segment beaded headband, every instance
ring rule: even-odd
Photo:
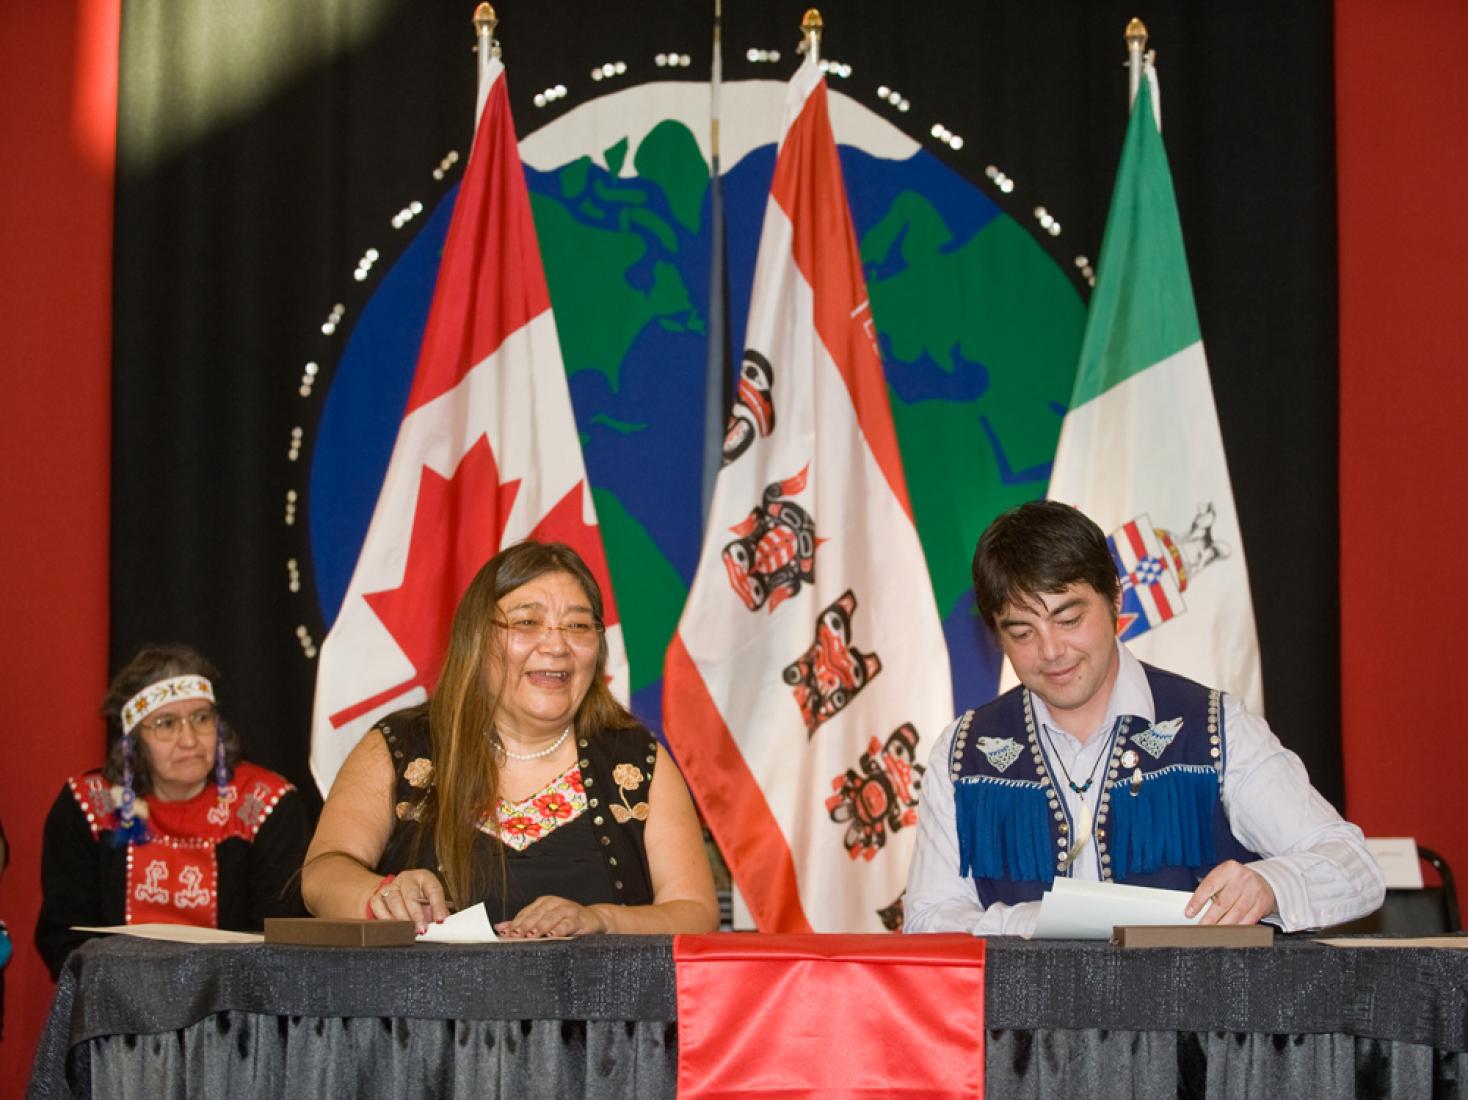
[[[123,734],[128,734],[149,715],[164,705],[181,700],[202,699],[214,702],[215,697],[211,682],[206,677],[198,675],[184,675],[157,681],[136,694],[123,706],[121,714]]]

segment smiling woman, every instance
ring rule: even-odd
[[[483,900],[501,936],[524,937],[612,932],[704,932],[718,925],[712,879],[691,800],[676,767],[649,733],[611,695],[605,683],[606,648],[600,588],[582,559],[566,545],[524,542],[496,554],[474,577],[456,610],[442,673],[429,703],[385,717],[353,749],[330,792],[302,874],[305,900],[316,915],[410,919],[420,928]]]
[[[46,821],[42,862],[43,902],[36,930],[37,944],[54,977],[68,953],[88,937],[72,928],[156,922],[259,931],[266,916],[295,915],[301,908],[297,879],[309,825],[296,789],[280,776],[242,760],[239,739],[216,706],[217,672],[201,655],[182,645],[142,649],[114,678],[101,708],[114,735],[105,767],[70,779],[59,794]]]

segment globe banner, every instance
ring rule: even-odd
[[[642,83],[613,87],[525,135],[520,148],[563,361],[625,640],[632,710],[655,731],[662,731],[663,661],[694,578],[702,544],[702,460],[710,316],[726,309],[731,363],[741,369],[757,242],[774,166],[785,83],[743,79],[723,85],[720,142],[725,221],[712,222],[707,86],[668,71]],[[1001,509],[1043,495],[1080,344],[1085,310],[1078,289],[1029,228],[1002,211],[989,194],[993,181],[970,182],[884,117],[845,93],[834,73],[828,100],[913,512],[947,644],[955,704],[970,707],[993,697],[999,669],[998,653],[974,616],[968,564],[979,531]],[[340,614],[396,433],[455,196],[452,190],[405,228],[414,236],[389,268],[372,273],[376,290],[353,323],[314,442],[310,488],[311,559],[316,590],[328,625]],[[727,237],[728,303],[709,301],[710,267],[717,233]]]

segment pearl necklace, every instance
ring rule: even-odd
[[[494,742],[496,750],[509,759],[520,761],[529,761],[544,758],[555,752],[565,741],[571,731],[571,726],[568,725],[554,742],[544,749],[529,753],[519,753],[509,750],[496,734]]]

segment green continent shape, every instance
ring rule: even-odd
[[[576,219],[560,200],[532,191],[531,202],[549,290],[556,314],[564,364],[569,376],[586,369],[603,372],[613,390],[618,389],[621,366],[635,338],[655,318],[672,331],[706,332],[706,327],[675,264],[664,260],[653,264],[653,285],[645,292],[629,284],[626,272],[645,257],[651,240],[671,254],[679,250],[678,234],[671,224],[646,208],[647,196],[636,188],[614,186],[601,179],[591,180],[592,160],[583,156],[562,167],[557,175],[562,198],[568,202],[578,200],[582,213],[605,224],[592,226]],[[639,146],[634,161],[639,173],[662,190],[676,218],[696,231],[708,170],[691,133],[680,123],[665,121],[654,128]],[[606,150],[607,163],[620,165],[624,142]]]
[[[862,240],[862,257],[875,262],[900,240],[907,269],[869,286],[877,326],[897,359],[913,363],[925,353],[944,370],[955,370],[951,348],[988,369],[989,386],[981,396],[966,404],[933,399],[908,404],[891,392],[891,402],[913,508],[940,613],[945,615],[971,585],[970,562],[979,533],[1003,509],[1044,494],[1045,478],[1008,483],[983,424],[987,421],[1012,472],[1045,467],[1052,459],[1070,392],[1085,324],[1085,305],[1057,265],[1014,220],[1001,214],[951,253],[940,251],[953,237],[937,210],[921,195],[905,191]]]
[[[619,187],[608,183],[604,180],[598,179],[592,187],[598,200],[605,204],[612,205],[624,204],[641,205],[647,201],[647,196],[639,190],[629,187]]]
[[[677,322],[680,330],[685,326],[696,328],[699,319],[685,283],[676,266],[666,261],[654,263],[654,282],[648,293],[649,304],[656,314]]]
[[[629,145],[628,139],[624,137],[604,151],[603,158],[609,173],[614,177],[620,175],[621,168],[625,160]]]
[[[565,368],[569,376],[583,370],[597,370],[606,375],[613,389],[617,389],[621,364],[634,339],[656,312],[650,296],[628,285],[624,272],[644,256],[646,246],[639,236],[590,226],[578,221],[559,203],[533,191],[530,197],[549,290],[558,321],[557,326]]]
[[[601,413],[596,413],[591,419],[592,424],[606,427],[622,435],[629,435],[646,430],[648,425],[644,423],[620,421]],[[586,441],[583,437],[583,448]]]
[[[639,176],[657,183],[661,188],[676,219],[691,234],[699,234],[703,201],[709,185],[709,167],[702,155],[695,137],[683,123],[665,119],[653,127],[639,145],[634,157],[634,166]]]
[[[591,165],[590,157],[584,156],[563,166],[557,174],[562,196],[567,199],[575,198],[585,192]]]
[[[656,545],[641,523],[627,511],[618,498],[609,492],[593,488],[593,498],[620,616],[628,659],[631,690],[637,691],[662,677],[665,653],[676,629],[688,592],[674,568]]]
[[[619,226],[624,231],[630,231],[633,226],[641,227],[657,240],[667,252],[677,252],[678,242],[676,232],[666,221],[650,211],[640,208],[624,208],[619,211]]]

